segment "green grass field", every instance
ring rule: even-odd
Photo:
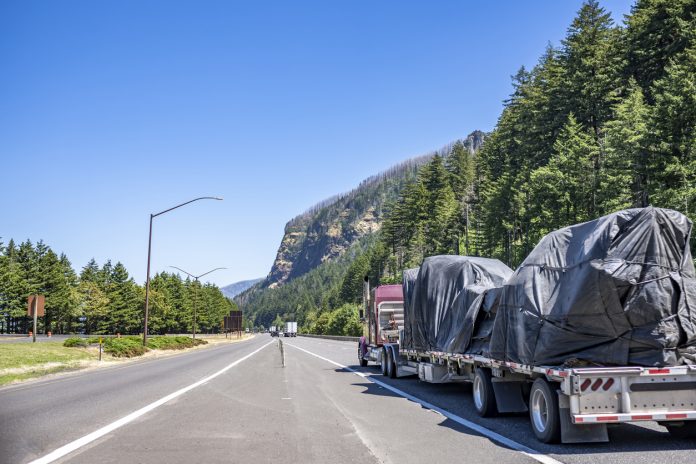
[[[0,386],[14,381],[26,379],[77,367],[81,361],[96,359],[96,356],[85,349],[64,347],[61,342],[43,342],[39,343],[0,343]]]

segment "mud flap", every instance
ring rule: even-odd
[[[558,394],[559,398],[559,410],[561,430],[561,443],[578,443],[605,442],[609,441],[606,424],[589,424],[583,425],[573,424],[571,418],[570,413],[569,396],[562,394],[559,390]]]
[[[523,382],[504,381],[500,381],[496,378],[492,378],[492,383],[493,389],[495,393],[495,397],[498,413],[520,413],[528,411],[528,407],[525,401],[522,389]]]

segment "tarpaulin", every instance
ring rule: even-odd
[[[460,353],[466,348],[467,341],[461,338],[466,322],[465,318],[469,307],[474,300],[487,289],[501,285],[513,272],[499,260],[485,258],[443,255],[426,258],[421,266],[414,281],[411,269],[404,274],[404,334],[401,344],[406,349]]]
[[[620,211],[595,220],[557,230],[544,237],[502,288],[491,338],[489,357],[530,365],[561,365],[579,361],[604,365],[627,365],[660,366],[693,363],[696,359],[696,278],[689,245],[692,222],[679,212],[651,207]]]

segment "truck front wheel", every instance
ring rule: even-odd
[[[493,389],[491,373],[489,369],[483,368],[477,368],[475,374],[472,390],[473,398],[476,411],[482,417],[491,417],[497,415],[497,409],[494,390]]]
[[[361,344],[359,342],[358,349],[358,357],[359,363],[361,367],[365,367],[368,365],[368,361],[363,357],[363,348]]]
[[[561,433],[558,396],[557,389],[552,387],[550,383],[542,378],[537,378],[534,382],[531,389],[529,405],[530,419],[533,431],[538,440],[544,443],[555,443],[559,441]]]
[[[393,359],[392,350],[388,349],[387,351],[386,349],[387,355],[387,376],[390,378],[396,378],[397,370],[395,359]]]

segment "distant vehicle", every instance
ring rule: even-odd
[[[286,322],[285,327],[285,331],[284,336],[287,337],[296,337],[297,333],[297,322]]]
[[[273,337],[278,336],[278,331],[276,327],[277,326],[271,326],[269,330],[271,336]]]

